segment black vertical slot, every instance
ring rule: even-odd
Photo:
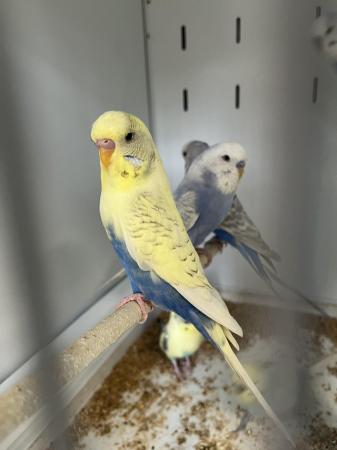
[[[318,6],[316,8],[316,18],[320,17],[321,15],[321,8],[322,7]]]
[[[235,108],[238,109],[240,108],[240,85],[236,85],[235,88]]]
[[[240,43],[241,41],[241,19],[242,18],[238,17],[236,19],[236,43]]]
[[[317,103],[318,95],[318,77],[314,77],[313,82],[312,97],[312,101],[313,103]]]
[[[187,112],[189,108],[188,99],[188,91],[187,89],[183,89],[183,109],[186,113]]]
[[[186,27],[187,26],[183,25],[181,27],[181,48],[183,51],[186,50]]]

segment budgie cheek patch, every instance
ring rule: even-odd
[[[124,156],[124,159],[131,163],[134,167],[140,167],[142,165],[143,161],[138,158],[134,156],[129,155],[125,155],[127,156]]]
[[[288,448],[281,436],[250,393],[224,362],[220,354],[208,344],[203,344],[192,360],[192,374],[183,381],[178,382],[170,363],[159,348],[160,325],[156,322],[141,337],[114,368],[101,387],[76,418],[70,434],[75,437],[75,446],[85,450],[146,450],[150,449],[165,450],[270,450]],[[246,334],[240,342],[240,358],[253,380],[275,408],[294,438],[299,450],[335,450],[337,439],[337,373],[337,319],[327,319],[307,314],[297,314],[295,318],[290,312],[262,306],[230,304],[230,311],[242,325]],[[294,319],[298,326],[292,343],[284,329]],[[298,393],[297,375],[301,386],[302,407],[295,406]]]

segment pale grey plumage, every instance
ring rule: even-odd
[[[233,201],[233,194],[224,195],[213,186],[211,182],[203,184],[203,181],[191,181],[185,178],[183,184],[179,186],[175,194],[177,207],[182,217],[192,243],[196,246],[200,245],[205,239],[221,222],[230,209]],[[205,178],[209,176],[206,171]]]
[[[239,169],[245,164],[246,155],[242,147],[237,144],[225,143],[216,145],[211,148],[207,147],[207,152],[199,155],[195,159],[175,193],[175,200],[184,222],[185,226],[194,245],[200,245],[205,239],[223,220],[227,215],[232,205],[235,193],[240,177]],[[238,169],[237,164],[241,164]]]
[[[265,258],[269,265],[273,266],[271,260],[279,261],[280,257],[275,251],[271,249],[263,239],[258,229],[245,210],[236,194],[234,193],[230,207],[226,204],[223,210],[227,211],[222,220],[217,223],[213,228],[209,225],[208,230],[208,234],[217,228],[223,229],[230,233],[237,241],[248,246]],[[195,206],[198,201],[196,193],[199,190],[195,189],[192,193],[185,193],[184,197],[179,192],[179,196],[175,195],[179,211],[182,216],[185,225],[188,231],[195,224],[198,214]],[[188,177],[188,171],[193,162],[198,160],[201,154],[211,147],[206,143],[199,141],[191,141],[183,147],[182,153],[185,160],[185,177]],[[185,178],[178,188],[179,189],[183,185],[186,187]],[[214,225],[215,220],[212,220],[212,225]]]
[[[235,194],[231,208],[225,219],[219,227],[227,231],[234,236],[236,240],[248,246],[266,258],[269,263],[269,258],[273,260],[280,261],[280,256],[275,251],[271,249],[263,239],[259,231],[244,209],[238,197]]]
[[[185,161],[185,173],[189,168],[190,166],[197,156],[198,156],[202,153],[207,149],[210,147],[207,143],[201,141],[193,140],[194,141],[189,141],[182,149],[182,155]]]

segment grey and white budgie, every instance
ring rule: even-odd
[[[310,305],[321,314],[327,315],[318,305],[279,278],[274,263],[280,260],[280,256],[267,245],[258,229],[245,210],[235,192],[238,185],[232,184],[232,189],[225,193],[220,191],[218,185],[224,183],[230,184],[230,174],[220,169],[222,181],[214,182],[215,178],[210,175],[215,169],[213,165],[220,167],[220,157],[217,163],[211,160],[211,154],[217,146],[207,147],[202,142],[204,150],[194,158],[195,151],[193,146],[201,147],[197,141],[193,141],[183,147],[183,158],[189,161],[188,169],[183,180],[175,192],[175,198],[179,211],[183,218],[186,227],[194,245],[198,245],[213,231],[218,240],[235,248],[243,256],[253,269],[267,284],[278,297],[279,295],[272,282],[273,281],[288,289]],[[230,165],[230,155],[224,152],[221,156]],[[221,144],[225,150],[225,145],[239,145],[237,144]],[[243,160],[241,171],[246,163]],[[224,204],[220,208],[221,199]],[[225,213],[222,220],[219,218]]]

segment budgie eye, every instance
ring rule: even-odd
[[[128,142],[132,141],[134,137],[134,133],[130,132],[125,136],[125,140]]]
[[[187,151],[183,151],[182,155],[184,156],[182,157],[186,157],[187,155]]]
[[[231,161],[230,160],[230,159],[229,155],[225,154],[227,155],[222,156],[222,159],[227,162]]]

